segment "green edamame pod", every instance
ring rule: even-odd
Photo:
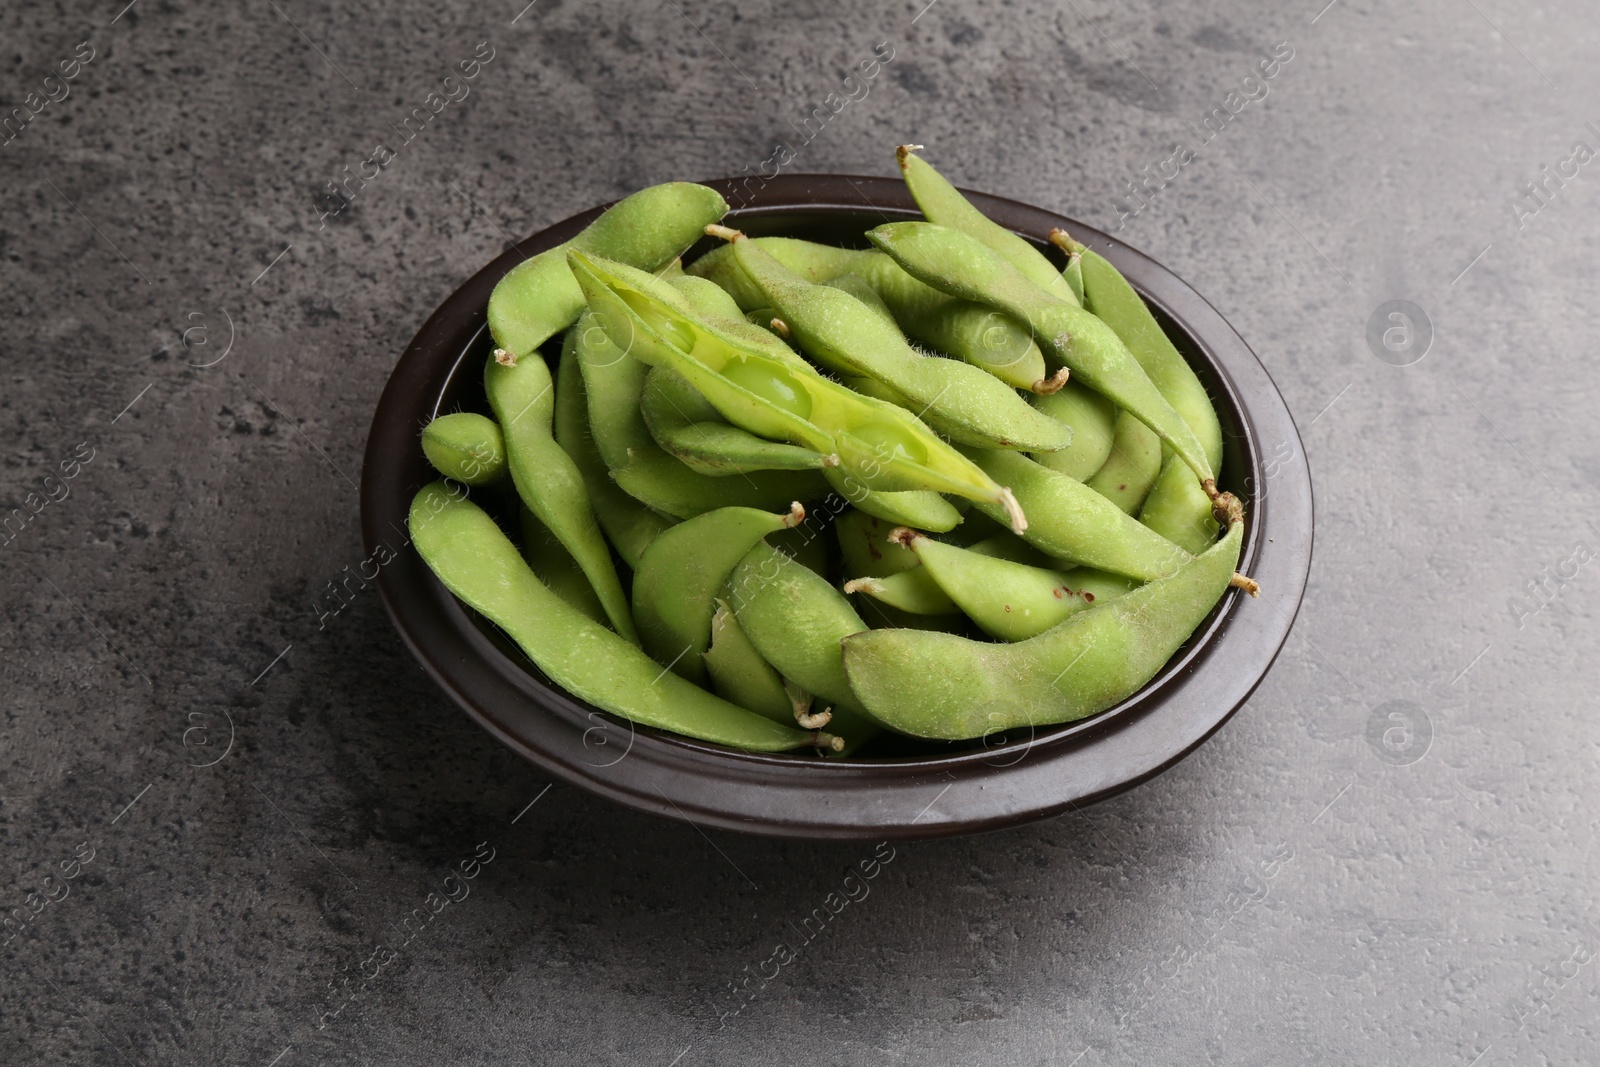
[[[516,357],[525,356],[577,320],[584,307],[584,297],[571,273],[566,257],[569,249],[579,249],[652,272],[671,261],[700,237],[704,226],[719,220],[727,211],[727,203],[712,189],[691,183],[674,182],[643,189],[613,205],[572,240],[530,258],[512,269],[495,287],[488,302],[488,320],[496,345]]]
[[[646,547],[675,521],[652,510],[622,491],[611,478],[590,434],[583,380],[575,353],[576,335],[570,329],[564,339],[562,354],[557,370],[554,423],[557,442],[565,449],[580,472],[596,517],[606,536],[630,568],[636,566]]]
[[[1072,290],[1079,305],[1087,307],[1085,300],[1085,293],[1081,255],[1075,252],[1069,252],[1068,264],[1062,272],[1062,276]]]
[[[874,491],[863,485],[859,479],[836,466],[824,467],[822,473],[832,488],[856,509],[896,525],[906,525],[935,532],[943,532],[953,529],[962,522],[962,517],[954,505],[936,492],[925,490],[893,491]]]
[[[584,311],[572,329],[576,340],[572,349],[582,373],[588,406],[588,422],[594,443],[609,470],[627,465],[629,451],[651,445],[650,433],[640,413],[645,380],[650,368],[613,343],[590,312]]]
[[[1073,442],[1068,448],[1060,451],[1034,454],[1033,458],[1041,464],[1085,483],[1104,465],[1112,450],[1117,413],[1116,405],[1105,397],[1074,380],[1055,393],[1037,396],[1031,401],[1037,409],[1071,426],[1073,430]]]
[[[1147,582],[1171,574],[1187,561],[1189,554],[1143,525],[1086,485],[1010,451],[973,449],[968,454],[992,476],[1006,480],[1032,520],[1022,538],[1055,557]],[[999,518],[993,506],[979,502],[978,507],[992,517]]]
[[[920,565],[881,576],[873,576],[864,581],[858,579],[846,582],[845,591],[861,593],[906,613],[940,615],[963,610],[933,578],[926,567]],[[947,547],[962,549],[971,555],[1019,564],[1034,568],[1048,567],[1052,559],[1007,530],[994,536],[963,546],[951,544]],[[871,574],[871,570],[858,570],[846,562],[846,574]],[[889,550],[907,551],[898,539]],[[989,521],[979,514],[976,520]]]
[[[829,729],[853,743],[872,728],[845,676],[840,650],[843,637],[868,629],[843,594],[824,579],[765,543],[755,545],[734,570],[725,596],[750,642],[780,674],[831,705],[835,715]]]
[[[781,237],[756,238],[763,248],[797,274],[814,283],[825,282],[847,270],[864,252],[860,250],[845,249],[800,239]],[[768,303],[739,265],[729,247],[721,245],[685,267],[688,274],[712,281],[729,294],[743,311],[749,311]]]
[[[787,343],[773,333],[770,327],[770,315],[758,324],[746,320],[739,306],[725,290],[707,279],[687,275],[673,283],[687,299],[689,310],[701,320],[781,361],[799,365],[806,363]]]
[[[607,622],[605,611],[588,578],[564,546],[532,512],[524,506],[518,508],[520,543],[523,556],[536,577],[555,595],[593,620],[603,624]]]
[[[435,469],[445,476],[474,487],[492,484],[505,474],[506,456],[503,437],[499,426],[492,420],[477,413],[457,412],[433,419],[422,432],[421,442],[424,453]]]
[[[834,534],[838,545],[844,574],[851,577],[882,578],[920,566],[920,562],[915,554],[898,542],[891,540],[889,536],[898,526],[857,509],[848,509],[837,517],[833,525]]]
[[[901,732],[924,738],[971,739],[1016,726],[1039,726],[1077,720],[1102,711],[1136,693],[1157,674],[1227,591],[1242,545],[1242,524],[1235,523],[1223,539],[1170,576],[1086,609],[1036,637],[1015,643],[985,643],[942,634],[903,630],[876,630],[845,637],[843,659],[850,684],[874,717]]]
[[[816,520],[816,513],[826,514],[825,509],[834,501],[826,500],[813,513],[809,513],[806,521],[796,528],[777,532],[767,538],[767,543],[818,575],[826,576],[828,569],[827,551],[821,532],[821,526]]]
[[[1126,412],[1120,412],[1117,418],[1111,452],[1104,464],[1085,484],[1111,501],[1128,514],[1135,516],[1161,470],[1163,445],[1159,438],[1137,418]]]
[[[714,225],[707,231],[732,242],[736,261],[777,311],[804,353],[837,373],[873,378],[890,388],[919,418],[956,442],[983,447],[1049,451],[1066,447],[1071,441],[1070,429],[1032,409],[1016,392],[990,374],[965,363],[924,355],[912,348],[890,318],[875,313],[843,289],[806,282],[737,231]]]
[[[805,510],[797,501],[786,515],[740,507],[725,507],[696,516],[662,533],[644,553],[633,577],[633,613],[645,651],[682,677],[698,683],[705,678],[704,652],[710,643],[714,599],[739,561],[766,535],[798,525],[805,518]]]
[[[926,222],[884,224],[869,232],[869,238],[915,276],[951,294],[988,303],[1030,324],[1041,344],[1069,367],[1075,377],[1141,419],[1180,455],[1206,487],[1208,497],[1215,493],[1215,473],[1196,435],[1160,393],[1114,331],[1094,315],[1068,301],[1048,295],[1019,273],[1014,266],[968,235]]]
[[[807,365],[780,360],[652,297],[594,258],[575,251],[569,257],[594,312],[613,339],[644,361],[677,371],[730,422],[757,435],[787,442],[839,457],[838,473],[850,475],[868,490],[890,492],[927,489],[991,501],[1005,508],[1015,529],[1023,529],[1027,521],[1008,491],[905,410],[858,394],[822,376]]]
[[[794,500],[815,500],[827,495],[828,484],[817,471],[753,471],[730,477],[713,477],[698,473],[667,453],[653,446],[649,451],[633,453],[629,465],[612,472],[616,484],[628,495],[660,513],[685,520],[729,505],[770,511],[785,508]]]
[[[1196,434],[1214,468],[1222,462],[1221,426],[1206,390],[1187,361],[1181,356],[1144,301],[1115,267],[1098,254],[1073,241],[1064,231],[1054,230],[1050,238],[1082,263],[1087,307],[1114,329],[1157,387]],[[1218,527],[1209,498],[1172,463],[1170,453],[1139,514],[1141,521],[1191,552],[1199,552],[1216,540]]]
[[[554,385],[544,359],[536,353],[510,363],[495,357],[488,360],[485,371],[485,388],[491,409],[500,423],[513,482],[524,504],[550,529],[583,568],[617,632],[636,642],[637,636],[609,550],[590,505],[583,477],[573,461],[553,438]]]
[[[451,593],[504,630],[555,684],[596,706],[642,724],[748,750],[776,752],[816,745],[834,747],[835,737],[785,727],[733,705],[659,668],[642,650],[565,603],[540,583],[511,543],[486,513],[469,501],[452,497],[442,484],[424,486],[412,503],[408,520],[413,542],[422,558]]]
[[[1040,634],[1092,605],[1129,592],[1140,584],[1130,579],[1080,567],[1067,571],[1031,566],[940,543],[912,530],[895,531],[897,540],[917,555],[930,579],[958,607],[989,635],[1005,641],[1020,641]]]
[[[1219,526],[1211,503],[1186,466],[1177,455],[1167,455],[1156,481],[1137,515],[1141,523],[1192,553],[1199,553],[1216,541]]]
[[[730,702],[786,726],[795,723],[794,705],[778,673],[763,659],[745,634],[725,601],[717,599],[711,625],[711,642],[703,657],[715,693]]]
[[[1012,264],[1022,275],[1039,288],[1063,300],[1076,302],[1074,293],[1059,271],[1039,249],[1021,237],[992,221],[968,201],[962,193],[914,152],[922,146],[904,145],[897,148],[897,157],[905,181],[914,199],[928,221],[960,231],[972,237]]]
[[[723,420],[720,414],[678,374],[663,367],[650,368],[641,400],[644,420],[655,443],[695,471],[708,476],[729,476],[750,471],[822,469],[831,458],[808,449],[760,438]]]

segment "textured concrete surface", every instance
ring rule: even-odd
[[[1489,1065],[1596,1062],[1596,680],[1600,376],[1594,370],[1600,162],[1600,27],[1585,4],[1477,0],[1154,3],[763,3],[359,5],[283,0],[244,5],[73,0],[0,12],[0,100],[38,113],[0,146],[0,505],[39,513],[6,529],[0,551],[0,915],[0,1061],[8,1064],[631,1063],[1017,1064],[1379,1062]],[[369,416],[392,362],[429,310],[512,237],[649,182],[753,171],[813,113],[880,41],[894,57],[802,146],[788,169],[892,174],[892,145],[915,140],[958,182],[1079,214],[1171,265],[1227,314],[1274,374],[1301,426],[1319,496],[1318,554],[1306,606],[1284,656],[1252,702],[1198,754],[1154,783],[1080,814],[994,836],[898,847],[862,898],[780,968],[773,951],[871,849],[750,840],[622,812],[533,773],[450,707],[401,647],[371,592],[319,628],[313,598],[361,558],[355,486]],[[343,204],[324,194],[383,143],[394,149]],[[456,96],[408,143],[395,125],[436,91]],[[1238,113],[1212,136],[1203,122],[1233,92]],[[1147,166],[1153,178],[1145,200],[1119,203]],[[1293,57],[1249,83],[1282,41]],[[478,53],[475,78],[441,82]]]

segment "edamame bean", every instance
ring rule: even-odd
[[[705,678],[704,653],[710,643],[714,599],[737,564],[755,544],[769,534],[798,525],[805,518],[805,510],[797,501],[786,515],[741,507],[725,507],[696,516],[664,532],[645,551],[635,572],[632,595],[634,617],[645,651],[682,677],[698,683]]]
[[[707,476],[727,476],[759,470],[819,470],[830,464],[831,458],[809,449],[762,439],[725,421],[717,411],[678,374],[663,367],[650,368],[642,398],[643,418],[655,443],[695,471]]]
[[[653,298],[595,259],[575,251],[570,254],[574,269],[598,319],[617,343],[626,343],[636,358],[677,371],[732,423],[753,433],[840,457],[840,472],[850,474],[869,490],[888,492],[925,489],[992,501],[1005,509],[1014,528],[1024,528],[1027,520],[1008,491],[901,408],[861,396],[806,367],[781,361]]]
[[[1036,396],[1032,402],[1037,409],[1069,425],[1073,430],[1073,443],[1065,450],[1034,454],[1033,458],[1041,464],[1085,483],[1104,465],[1112,450],[1117,413],[1115,405],[1108,399],[1077,381],[1070,381],[1056,393]]]
[[[904,145],[897,148],[897,157],[905,181],[914,199],[928,221],[968,234],[1009,262],[1026,278],[1045,292],[1067,301],[1076,302],[1074,293],[1059,271],[1039,249],[1023,238],[992,221],[968,201],[966,197],[925,161],[914,154],[922,146]]]
[[[642,650],[565,603],[540,583],[511,543],[486,513],[469,501],[452,497],[442,484],[425,486],[413,501],[408,519],[412,540],[423,560],[452,594],[505,631],[552,682],[584,701],[639,723],[742,749],[775,752],[815,745],[835,747],[834,736],[785,727],[729,703],[662,669]]]
[[[444,476],[474,487],[490,485],[504,476],[506,466],[506,457],[503,437],[499,426],[492,420],[477,413],[457,412],[433,419],[422,432],[421,442],[424,453],[432,465]]]
[[[924,421],[956,442],[980,446],[1049,451],[1070,445],[1070,430],[1034,410],[1003,382],[969,364],[923,355],[909,346],[885,308],[877,315],[843,289],[806,282],[736,230],[713,225],[707,231],[732,242],[736,261],[785,322],[804,353],[837,373],[873,378],[887,386]]]
[[[827,494],[828,484],[817,471],[754,471],[731,477],[712,477],[700,474],[657,447],[643,453],[635,452],[629,465],[612,472],[613,479],[625,493],[664,515],[686,520],[729,505],[770,511],[786,507],[789,501],[819,499]]]
[[[488,302],[488,320],[496,345],[516,357],[526,356],[577,319],[584,307],[584,298],[567,264],[567,250],[577,248],[653,272],[676,257],[700,236],[704,226],[722,218],[728,206],[716,191],[696,184],[677,182],[649,187],[614,204],[573,239],[516,265],[495,287]]]
[[[993,477],[1003,479],[1014,491],[1032,519],[1023,539],[1057,558],[1145,581],[1170,575],[1189,559],[1189,554],[1143,525],[1086,485],[1010,451],[973,449],[968,454]],[[998,517],[992,506],[981,502],[977,506],[992,517]]]
[[[1135,515],[1155,482],[1162,466],[1162,441],[1137,418],[1124,411],[1118,414],[1110,455],[1102,466],[1085,484],[1111,501],[1128,514]]]
[[[781,677],[760,655],[743,631],[726,602],[719,598],[711,621],[711,643],[704,655],[704,662],[715,692],[730,702],[786,726],[795,723],[794,706]]]
[[[636,566],[646,547],[675,521],[652,510],[622,491],[612,480],[591,436],[587,421],[587,407],[582,378],[575,352],[576,335],[570,329],[564,339],[561,358],[557,368],[554,426],[557,441],[567,452],[580,472],[594,512],[606,536],[630,568]]]
[[[915,531],[895,530],[894,539],[914,552],[937,588],[989,635],[1005,641],[1020,641],[1040,634],[1090,606],[1129,592],[1140,584],[1130,579],[1079,567],[1065,572],[1015,562],[940,543]]]
[[[843,660],[850,685],[873,716],[896,730],[919,737],[957,740],[974,738],[1017,726],[1039,726],[1077,720],[1106,709],[1136,693],[1157,674],[1227,592],[1242,546],[1242,524],[1235,523],[1221,541],[1171,575],[1081,612],[1034,638],[1014,643],[978,642],[943,634],[905,630],[874,630],[843,638]]]
[[[508,467],[521,501],[550,529],[583,568],[617,632],[635,642],[637,636],[609,550],[592,511],[582,475],[551,434],[554,405],[553,383],[546,362],[536,353],[509,364],[492,357],[485,367],[485,390],[504,437]]]
[[[604,624],[608,621],[603,606],[586,576],[568,551],[540,520],[523,505],[518,508],[520,543],[523,556],[536,577],[555,595],[596,622]]]
[[[909,222],[880,225],[867,235],[912,275],[953,295],[986,302],[1030,324],[1040,342],[1072,370],[1073,375],[1142,420],[1190,466],[1215,502],[1227,503],[1216,489],[1214,471],[1193,431],[1162,396],[1113,330],[1090,312],[1040,290],[1010,264],[970,236],[929,223]]]

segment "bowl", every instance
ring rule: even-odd
[[[631,808],[707,826],[778,837],[854,840],[926,838],[995,829],[1044,818],[1109,797],[1162,773],[1204,742],[1251,696],[1285,642],[1304,592],[1311,558],[1313,506],[1309,473],[1293,418],[1262,364],[1217,311],[1171,271],[1086,224],[1039,208],[980,193],[967,193],[981,211],[1061,260],[1041,238],[1058,225],[1111,260],[1145,298],[1211,393],[1224,429],[1226,458],[1218,482],[1244,499],[1248,514],[1241,569],[1261,582],[1262,596],[1252,602],[1231,589],[1189,641],[1139,694],[1089,719],[953,745],[880,745],[871,757],[825,760],[811,754],[755,755],[633,724],[576,699],[550,682],[502,633],[454,600],[408,544],[405,517],[414,492],[435,478],[420,448],[419,431],[431,418],[459,408],[485,410],[480,372],[491,347],[484,310],[494,284],[516,264],[575,235],[604,209],[605,204],[548,227],[500,256],[460,287],[431,315],[399,360],[377,405],[365,453],[361,494],[363,534],[369,554],[386,544],[394,555],[376,578],[383,601],[405,643],[449,697],[494,737],[554,777]],[[754,236],[781,234],[862,247],[866,230],[884,221],[921,218],[899,179],[829,175],[787,175],[768,180],[757,191],[734,179],[706,183],[739,205],[725,221]],[[691,250],[686,260],[710,248],[709,240]]]

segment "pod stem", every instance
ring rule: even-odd
[[[713,223],[704,227],[704,234],[732,242],[742,239],[746,236],[739,230]]]
[[[895,527],[888,536],[888,542],[909,548],[917,538],[924,536],[920,532],[907,527]]]
[[[803,505],[798,501],[793,501],[790,510],[784,519],[784,527],[792,529],[799,526],[805,521],[807,513]]]
[[[819,749],[837,752],[843,751],[845,745],[844,738],[818,730],[813,733],[813,744]]]
[[[1258,598],[1260,593],[1260,585],[1253,579],[1236,571],[1229,581],[1230,587],[1243,590],[1253,598]]]
[[[787,323],[781,318],[773,317],[769,324],[772,331],[785,340],[791,339],[791,331]]]
[[[1070,256],[1079,256],[1086,250],[1086,246],[1072,238],[1068,232],[1061,228],[1051,228],[1048,237],[1049,241],[1065,252]]]
[[[842,588],[846,594],[863,593],[873,594],[882,591],[883,587],[879,579],[868,577],[864,577],[847,581]]]
[[[896,150],[896,156],[898,164],[903,168],[906,166],[908,158],[914,153],[918,151],[923,150],[926,146],[915,144],[899,145]]]
[[[515,367],[517,362],[517,358],[515,354],[505,349],[496,347],[493,352],[493,358],[499,365],[507,367]]]
[[[1244,520],[1244,510],[1242,502],[1232,493],[1218,490],[1214,479],[1204,479],[1201,484],[1203,490],[1211,501],[1213,516],[1224,529]]]
[[[1067,384],[1070,376],[1069,368],[1063,366],[1052,376],[1035,382],[1030,388],[1035,394],[1046,395],[1056,393]]]
[[[1024,511],[1010,487],[1002,487],[997,501],[1005,511],[1012,531],[1020,536],[1029,526]]]

